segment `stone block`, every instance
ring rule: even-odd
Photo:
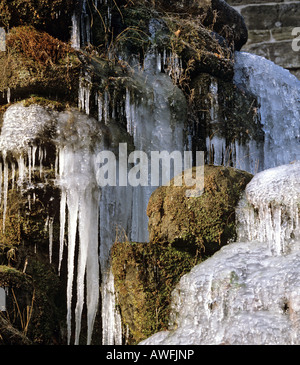
[[[260,4],[269,3],[272,1],[266,0],[227,0],[226,2],[231,6],[235,7],[236,6],[247,5],[256,4]],[[284,0],[272,0],[273,3],[279,3],[284,2]]]
[[[288,3],[267,5],[251,6],[247,6],[241,9],[241,13],[249,30],[261,30],[265,29],[265,30],[283,26],[286,27],[292,26],[293,27],[299,26],[300,14],[300,2],[295,3]]]
[[[264,57],[285,68],[290,69],[296,69],[300,68],[300,52],[293,51],[292,46],[292,41],[269,42],[257,44],[249,45],[244,48],[245,51],[259,55]]]

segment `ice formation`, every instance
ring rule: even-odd
[[[273,167],[283,165],[300,159],[300,90],[300,81],[287,70],[262,57],[242,52],[236,52],[235,59],[235,83],[241,85],[258,97],[258,101],[260,105],[259,111],[264,132],[263,161],[259,161],[259,171]]]
[[[264,133],[264,140],[263,144],[258,144],[255,140],[251,140],[247,145],[241,144],[238,140],[232,141],[228,147],[225,139],[221,136],[213,136],[207,139],[206,143],[208,151],[214,149],[214,158],[213,163],[217,165],[226,164],[229,162],[228,150],[232,151],[233,161],[234,167],[254,173],[273,167],[289,163],[300,159],[300,99],[299,95],[300,85],[300,81],[287,70],[262,57],[244,52],[235,52],[235,68],[234,83],[251,92],[257,97],[260,106],[257,112],[259,113]],[[218,90],[213,79],[210,92],[212,96],[211,121],[213,122],[217,116],[218,104]]]
[[[102,126],[113,128],[114,106],[109,104],[113,97],[108,89],[93,93],[91,77],[83,71],[79,82],[78,110],[58,112],[36,105],[25,107],[20,103],[10,106],[5,113],[0,138],[1,161],[0,166],[0,198],[3,205],[3,231],[5,226],[9,189],[17,189],[28,194],[29,207],[35,196],[32,175],[38,171],[41,179],[45,179],[47,143],[52,142],[56,148],[54,168],[56,186],[60,189],[59,236],[58,273],[61,269],[64,251],[67,250],[67,318],[68,342],[71,342],[73,315],[75,320],[75,345],[80,342],[82,312],[86,303],[88,328],[87,342],[91,344],[93,327],[101,296],[103,344],[122,344],[121,318],[116,308],[117,301],[110,264],[110,250],[113,243],[120,238],[140,242],[148,240],[146,208],[154,186],[115,186],[99,187],[96,180],[97,153],[106,148],[114,148],[102,142]],[[239,207],[240,239],[246,241],[228,246],[184,277],[174,293],[173,320],[179,325],[176,331],[157,334],[144,343],[238,343],[242,341],[248,343],[293,343],[297,341],[300,304],[298,299],[300,292],[298,285],[299,259],[299,162],[260,174],[255,177]],[[133,80],[134,87],[127,86],[124,96],[124,111],[128,136],[132,137],[135,151],[184,151],[189,140],[185,133],[186,103],[184,95],[174,85],[182,75],[182,61],[177,55],[165,50],[159,53],[154,48],[146,55],[143,67],[134,67]],[[253,172],[257,171],[257,159],[261,170],[299,159],[299,80],[263,58],[237,52],[235,82],[241,84],[258,96],[265,135],[264,151],[260,151],[254,140],[244,147],[237,142],[233,145],[237,167]],[[92,38],[87,1],[83,0],[81,11],[72,15],[71,46],[76,49],[89,44]],[[226,152],[223,137],[215,136],[207,140],[208,148],[214,147],[215,164],[220,164]],[[216,121],[218,108],[218,87],[213,79],[211,86],[212,102],[211,119]],[[54,243],[53,231],[54,217],[48,216],[45,226],[49,235],[49,258],[51,263]],[[110,27],[112,14],[108,0],[100,0],[108,6],[103,22]],[[89,116],[93,99],[98,109],[98,120]],[[74,261],[78,244],[78,263]],[[6,101],[10,102],[10,92],[8,88]],[[154,25],[150,32],[154,37],[156,29]],[[52,141],[43,140],[43,136],[50,136]],[[77,298],[73,297],[75,281]],[[75,314],[71,311],[75,302]]]
[[[246,189],[245,193],[245,197],[241,200],[237,209],[238,214],[239,234],[239,239],[249,241],[256,240],[269,243],[269,248],[272,253],[279,255],[288,253],[295,241],[300,240],[300,227],[299,222],[300,204],[300,162],[293,163],[266,170],[256,175]]]
[[[246,240],[227,245],[209,259],[192,269],[190,273],[184,276],[173,293],[172,312],[170,318],[170,331],[161,332],[140,343],[150,345],[233,344],[250,344],[254,345],[271,344],[299,344],[300,326],[300,231],[299,227],[300,185],[300,162],[259,172],[248,185],[243,203],[238,212],[238,218],[241,222],[239,235]]]
[[[56,144],[55,172],[54,181],[61,191],[60,210],[60,247],[58,272],[60,271],[64,248],[66,241],[68,254],[67,311],[68,340],[70,343],[73,294],[73,283],[76,274],[77,294],[75,316],[76,327],[75,332],[75,344],[79,343],[79,338],[81,326],[81,316],[84,302],[87,302],[88,332],[87,340],[90,344],[99,298],[99,210],[100,190],[96,181],[96,153],[101,149],[100,144],[102,133],[98,122],[94,119],[75,110],[60,113],[34,104],[28,107],[24,107],[21,102],[8,108],[4,115],[3,125],[0,137],[0,146],[3,162],[1,166],[1,196],[3,203],[3,231],[5,226],[8,196],[9,189],[14,189],[15,179],[20,193],[28,195],[29,210],[31,207],[31,201],[35,199],[35,183],[32,179],[33,174],[38,168],[41,181],[40,185],[49,183],[42,174],[45,169],[44,162],[47,156],[47,145]],[[49,239],[49,259],[52,263],[54,217],[48,216],[44,227],[48,229]],[[79,253],[78,264],[74,262],[77,232],[79,237]],[[49,130],[51,136],[49,140]]]
[[[156,186],[151,186],[150,171],[150,151],[184,151],[184,128],[186,101],[184,95],[174,86],[169,76],[156,71],[156,55],[148,54],[148,62],[144,71],[136,70],[134,81],[142,85],[137,92],[128,87],[124,97],[124,111],[126,115],[128,136],[131,136],[135,150],[144,152],[149,155],[148,186],[131,187],[127,182],[113,186],[97,186],[97,154],[104,149],[113,149],[116,143],[106,146],[102,140],[102,127],[113,128],[111,118],[114,106],[109,104],[112,97],[106,89],[103,94],[92,95],[89,74],[84,74],[80,80],[79,91],[79,110],[71,110],[59,112],[36,105],[25,107],[20,103],[10,106],[4,115],[3,125],[0,137],[0,144],[3,160],[1,166],[1,197],[3,204],[3,229],[5,229],[5,220],[9,189],[13,187],[15,181],[21,192],[28,195],[29,209],[35,198],[35,181],[31,177],[36,173],[46,185],[44,173],[49,167],[44,164],[47,157],[47,145],[55,145],[55,156],[50,157],[53,161],[54,182],[60,191],[59,223],[60,222],[58,262],[58,273],[60,273],[65,249],[67,253],[67,318],[68,340],[70,344],[73,331],[71,321],[75,318],[75,332],[74,343],[78,344],[80,340],[82,314],[85,303],[87,307],[88,334],[87,340],[90,344],[101,291],[103,339],[103,344],[121,344],[122,336],[120,315],[116,309],[116,302],[113,277],[110,266],[110,249],[120,233],[125,232],[128,239],[139,242],[148,241],[148,219],[146,213],[148,201]],[[49,238],[49,259],[52,263],[54,240],[53,233],[54,217],[48,215],[45,225]],[[99,121],[89,116],[91,97],[97,101]],[[117,163],[127,170],[127,156],[125,156],[126,166],[122,166],[122,156],[119,155]],[[75,253],[78,246],[78,262],[75,262]],[[73,303],[77,303],[73,314]]]

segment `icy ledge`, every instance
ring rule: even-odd
[[[252,232],[253,237],[259,237],[260,241],[256,240],[232,243],[201,264],[197,266],[188,274],[183,277],[173,293],[172,310],[170,321],[170,331],[159,332],[140,344],[147,345],[233,344],[300,344],[300,249],[299,226],[300,184],[300,162],[271,169],[256,175],[247,187],[245,196],[241,202],[238,214],[238,220],[242,219],[240,235],[245,237],[246,233]],[[287,243],[283,251],[276,250],[277,241]],[[281,224],[278,228],[278,219],[277,212],[281,217]],[[252,219],[248,219],[252,208],[254,212]]]

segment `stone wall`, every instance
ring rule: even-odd
[[[283,67],[288,69],[300,79],[300,51],[293,50],[292,43],[300,32],[296,35],[292,35],[292,30],[296,27],[300,27],[300,1],[296,0],[227,0],[227,3],[235,8],[243,16],[248,29],[248,41],[242,50],[248,52],[256,54],[264,57]],[[298,46],[300,45],[300,41],[297,40]]]

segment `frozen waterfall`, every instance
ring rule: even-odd
[[[207,138],[206,144],[209,151],[213,149],[214,153],[213,163],[217,165],[228,164],[230,159],[228,151],[232,151],[232,163],[234,167],[247,171],[253,174],[266,169],[295,161],[300,159],[300,97],[299,93],[300,87],[300,81],[287,70],[262,57],[244,52],[235,52],[235,66],[234,83],[239,87],[252,93],[257,99],[259,106],[257,110],[262,126],[264,137],[263,143],[258,143],[253,138],[245,144],[240,143],[238,139],[231,141],[226,141],[224,137],[217,135]],[[212,79],[210,90],[212,100],[210,113],[211,123],[215,123],[218,117],[218,84]]]
[[[258,171],[300,160],[300,81],[287,70],[262,57],[244,52],[235,52],[235,72],[234,81],[257,96],[259,105],[259,111],[264,132],[263,157],[263,161],[258,161]],[[252,149],[252,154],[258,154]]]
[[[264,141],[262,151],[252,140],[248,146],[235,145],[236,156],[263,156],[258,166],[258,171],[249,171],[256,174],[247,187],[244,195],[237,208],[238,242],[229,244],[204,262],[192,269],[190,273],[182,277],[180,283],[173,292],[169,331],[159,332],[141,343],[145,345],[238,344],[299,344],[300,326],[300,288],[299,284],[300,274],[300,142],[300,81],[287,71],[264,58],[249,54],[236,52],[235,83],[250,91],[257,97],[264,134]],[[224,154],[225,141],[217,137],[214,141],[217,156]],[[245,169],[256,166],[251,159],[237,167]],[[211,89],[215,97],[215,104],[217,108],[217,90],[213,84]],[[216,115],[212,109],[212,118]]]

